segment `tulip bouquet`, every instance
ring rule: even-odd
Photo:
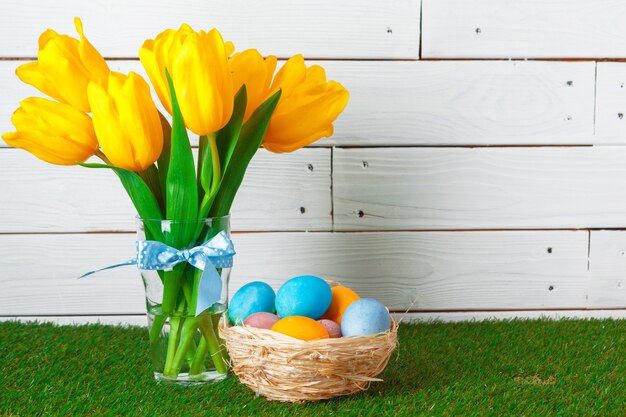
[[[333,122],[347,104],[349,93],[337,82],[327,81],[324,69],[317,65],[307,67],[301,55],[292,56],[277,72],[277,59],[273,56],[263,57],[255,48],[236,53],[232,43],[224,41],[217,30],[195,31],[185,23],[177,30],[169,29],[144,42],[139,51],[139,58],[162,106],[171,118],[166,117],[155,105],[150,86],[138,73],[123,74],[111,70],[102,56],[86,38],[80,20],[75,18],[78,39],[48,29],[39,37],[38,60],[21,65],[16,72],[18,77],[51,98],[26,97],[11,118],[16,130],[1,136],[9,146],[25,149],[47,163],[62,165],[79,165],[91,169],[106,168],[117,175],[137,210],[146,240],[138,242],[138,255],[132,262],[142,269],[152,269],[162,286],[158,312],[150,322],[150,341],[163,348],[163,363],[155,364],[157,373],[175,381],[181,373],[200,376],[211,366],[221,375],[228,371],[216,334],[218,302],[208,308],[199,305],[206,287],[202,281],[209,269],[218,274],[231,265],[212,252],[226,250],[218,245],[229,240],[220,228],[201,219],[227,216],[250,161],[260,147],[273,152],[291,152],[333,133]],[[163,254],[181,258],[167,265],[145,267],[142,258],[151,255],[145,247],[148,242],[160,242],[158,260],[163,262]],[[200,137],[196,164],[189,138],[189,131]],[[87,162],[94,155],[101,163]],[[163,329],[167,321],[169,332]]]

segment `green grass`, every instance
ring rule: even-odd
[[[234,377],[214,385],[186,388],[155,385],[151,373],[146,329],[92,325],[77,327],[59,327],[47,324],[0,323],[0,416],[98,416],[102,415],[133,416],[314,416],[337,415],[366,416],[622,416],[626,415],[626,321],[569,321],[529,321],[402,325],[400,329],[400,349],[383,374],[384,382],[373,384],[368,391],[352,396],[317,403],[289,404],[270,402],[254,394]]]

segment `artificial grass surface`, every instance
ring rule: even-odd
[[[626,321],[601,320],[567,321],[528,321],[401,325],[399,356],[394,357],[381,377],[386,381],[373,384],[368,391],[352,396],[317,403],[289,404],[271,402],[256,396],[233,377],[214,385],[186,388],[156,385],[152,377],[146,329],[91,325],[76,327],[8,322],[0,323],[0,416],[241,416],[256,415],[279,416],[316,416],[335,415],[358,416],[626,416]]]

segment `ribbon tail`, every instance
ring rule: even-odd
[[[137,261],[136,259],[132,259],[123,263],[112,265],[107,267],[92,271],[86,273],[79,277],[79,279],[81,279],[93,274],[106,270],[107,270],[123,266],[134,265],[136,265]]]
[[[195,315],[197,316],[220,300],[222,289],[222,281],[219,274],[210,260],[206,258],[203,272],[198,285],[198,291],[196,309]]]

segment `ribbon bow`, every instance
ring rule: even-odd
[[[222,280],[216,268],[232,268],[233,257],[236,253],[232,242],[224,230],[211,239],[203,244],[189,249],[179,250],[157,241],[136,241],[137,256],[129,261],[86,273],[79,278],[82,278],[101,271],[128,265],[134,265],[143,270],[172,270],[178,263],[187,262],[196,268],[203,271],[198,286],[198,298],[196,306],[196,316],[211,306],[220,299],[222,288]]]

